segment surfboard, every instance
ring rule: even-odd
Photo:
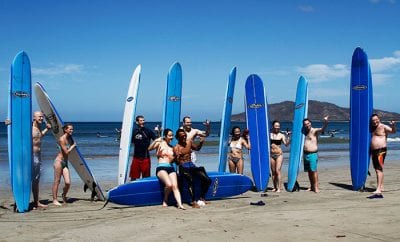
[[[294,107],[294,113],[292,130],[291,139],[289,160],[288,171],[288,176],[287,191],[293,191],[296,182],[302,159],[303,152],[304,140],[305,136],[302,132],[303,123],[303,119],[307,117],[308,109],[308,83],[306,79],[302,75],[298,81],[297,87],[296,96]]]
[[[236,76],[236,66],[230,72],[225,96],[221,122],[220,138],[219,149],[219,167],[218,172],[225,172],[226,170],[227,159],[228,147],[229,137],[231,122],[232,107],[233,103],[234,91]]]
[[[137,206],[160,205],[162,204],[163,198],[164,185],[159,181],[157,177],[154,176],[133,181],[116,187],[107,192],[107,197],[108,201],[118,204],[124,205]],[[206,200],[212,200],[221,199],[242,194],[251,189],[253,184],[250,178],[243,175],[230,173],[208,172],[208,174],[212,182],[206,196]],[[182,195],[182,202],[191,202],[190,194],[184,186]],[[171,192],[169,203],[174,204],[176,202]],[[200,191],[200,185],[195,183],[196,191]]]
[[[373,106],[372,81],[367,55],[361,47],[357,47],[352,55],[350,94],[350,167],[353,190],[361,190],[365,184],[368,172],[369,164],[369,148],[371,135],[369,129],[370,125],[369,121],[372,114]]]
[[[29,57],[24,51],[20,51],[14,58],[11,68],[11,76],[9,84],[9,98],[8,119],[12,120],[8,128],[8,148],[12,191],[15,199],[17,211],[22,213],[29,210],[29,206],[31,189],[32,163],[32,131],[31,78],[31,69]]]
[[[135,122],[135,118],[137,99],[140,80],[141,65],[138,65],[133,73],[129,86],[126,100],[125,101],[125,106],[123,119],[121,133],[119,155],[118,182],[119,185],[124,184],[127,179],[129,159],[131,145],[131,141],[133,129]]]
[[[60,116],[44,88],[38,81],[34,86],[37,101],[39,106],[45,117],[47,123],[51,124],[51,130],[57,143],[59,137],[63,135],[63,131],[62,128],[64,124]],[[81,179],[84,183],[84,191],[88,188],[92,191],[91,197],[92,201],[96,195],[99,200],[104,200],[104,196],[102,191],[100,187],[79,150],[78,146],[69,153],[69,161],[72,165]]]
[[[268,107],[263,83],[259,76],[253,74],[248,77],[245,84],[246,115],[247,127],[248,126],[251,145],[250,155],[252,176],[256,187],[258,191],[265,191],[267,188],[270,172],[270,151],[269,130]]]
[[[180,119],[181,111],[182,83],[182,70],[181,66],[177,61],[170,67],[167,78],[167,83],[165,93],[162,124],[162,129],[168,128],[172,130],[174,134],[179,128]],[[174,139],[171,144],[175,145],[177,141]]]

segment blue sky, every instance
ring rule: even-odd
[[[137,112],[144,115],[148,121],[162,120],[163,97],[168,69],[175,60],[182,64],[183,79],[182,115],[190,115],[195,120],[220,120],[229,71],[236,65],[237,75],[233,113],[244,112],[244,82],[250,74],[258,74],[263,79],[269,104],[294,99],[297,80],[301,74],[309,81],[309,99],[331,102],[344,107],[349,107],[349,87],[351,56],[356,46],[361,46],[369,56],[373,75],[374,107],[383,110],[400,112],[398,101],[400,66],[400,0],[301,0],[295,1],[245,0],[214,0],[192,1],[186,0],[106,1],[102,0],[94,1],[24,1],[0,0],[0,121],[7,115],[7,94],[11,61],[20,50],[25,50],[31,59],[33,83],[38,81],[42,83],[65,121],[122,121],[124,102],[131,75],[138,64],[142,64],[142,71]],[[38,109],[35,98],[32,107]]]

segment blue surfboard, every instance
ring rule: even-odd
[[[227,86],[222,115],[221,124],[220,136],[219,149],[219,167],[218,172],[226,172],[227,157],[229,137],[229,133],[231,122],[232,107],[233,103],[234,91],[236,76],[236,66],[230,72]]]
[[[179,128],[181,109],[182,85],[182,70],[181,65],[176,61],[170,68],[167,78],[167,84],[165,94],[163,114],[162,127],[164,129],[168,128],[172,130],[174,134]],[[173,140],[173,145],[176,145],[176,140]]]
[[[163,200],[163,194],[164,186],[156,176],[146,178],[133,181],[116,187],[110,190],[107,195],[108,201],[118,204],[136,206],[161,205]],[[243,175],[230,173],[208,172],[208,175],[212,181],[209,189],[206,195],[206,200],[213,200],[225,198],[242,194],[251,189],[253,185],[251,179]],[[183,202],[191,202],[190,196],[185,186],[181,195]],[[171,192],[169,203],[173,204],[176,203]],[[196,183],[196,191],[200,191],[200,186]]]
[[[17,211],[22,213],[28,211],[29,207],[31,188],[32,164],[32,109],[31,71],[30,60],[26,53],[22,51],[15,56],[11,68],[11,76],[9,86],[9,100],[8,119],[12,120],[8,128],[8,147],[12,190],[16,204]]]
[[[253,74],[248,77],[245,84],[246,115],[247,125],[249,132],[251,147],[250,154],[252,175],[256,188],[260,191],[265,191],[267,188],[270,172],[270,151],[269,130],[268,109],[264,87],[262,80],[258,76]]]
[[[371,135],[369,129],[369,121],[372,114],[373,106],[372,81],[367,54],[359,47],[355,49],[352,57],[350,95],[350,167],[353,190],[360,190],[365,184],[369,166],[369,148]]]
[[[288,172],[288,176],[287,191],[293,191],[294,186],[297,179],[298,174],[301,163],[303,152],[304,140],[305,136],[302,132],[303,123],[303,119],[307,117],[308,109],[308,83],[306,79],[301,76],[298,81],[296,94],[296,98],[295,102],[293,123],[291,139]]]

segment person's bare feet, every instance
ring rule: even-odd
[[[168,205],[165,201],[162,203],[162,207],[168,207]]]
[[[179,204],[178,209],[185,210],[187,209],[182,205],[180,205]]]
[[[192,208],[200,208],[200,207],[196,202],[192,202]]]
[[[53,205],[58,206],[62,206],[62,204],[57,201],[59,200],[53,200]]]
[[[63,202],[66,204],[67,203],[67,199],[66,194],[63,193],[62,196]]]
[[[382,192],[382,190],[377,189],[377,190],[372,193],[374,194],[381,194]]]

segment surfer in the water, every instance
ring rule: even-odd
[[[164,183],[165,187],[164,192],[163,207],[168,207],[168,199],[171,191],[173,191],[174,196],[177,203],[178,208],[185,209],[183,205],[182,205],[180,192],[178,188],[177,175],[172,163],[175,159],[175,155],[173,149],[173,147],[170,143],[174,136],[172,129],[165,129],[163,132],[163,137],[160,137],[153,141],[153,143],[149,145],[148,151],[156,149],[156,152],[158,160],[158,164],[156,170],[156,177]]]
[[[200,130],[192,127],[192,122],[190,117],[189,116],[185,116],[182,121],[183,124],[181,128],[186,132],[187,138],[188,140],[194,141],[196,137],[208,137],[210,132],[210,122],[211,121],[207,120],[203,123],[205,126],[205,131]],[[196,154],[197,153],[193,152],[192,153],[191,161],[194,163],[197,161]]]
[[[286,137],[280,130],[280,125],[279,121],[276,120],[272,122],[272,129],[270,135],[270,142],[271,166],[273,185],[274,187],[272,191],[275,192],[281,192],[282,187],[281,178],[281,169],[283,161],[283,152],[281,148],[281,146],[282,142],[285,146],[288,146],[290,142],[290,132],[286,133],[288,134],[287,139]]]
[[[319,188],[318,179],[317,167],[318,155],[318,135],[323,133],[328,124],[328,115],[324,119],[324,123],[322,128],[312,128],[311,121],[307,118],[303,120],[303,129],[302,131],[305,136],[304,147],[303,151],[304,167],[304,171],[309,173],[308,174],[310,182],[310,186],[309,191],[313,191],[316,193],[320,192]]]
[[[377,187],[375,192],[374,190],[374,194],[381,194],[384,190],[383,181],[384,179],[383,168],[387,150],[387,137],[389,133],[396,133],[396,125],[395,121],[391,121],[389,126],[381,123],[379,118],[377,114],[372,114],[370,120],[370,130],[372,134],[370,146],[370,151],[372,158],[373,165],[376,172],[377,180]]]
[[[205,197],[211,183],[211,180],[208,176],[204,168],[205,167],[198,167],[192,162],[191,157],[192,150],[200,150],[204,141],[205,137],[201,136],[199,144],[195,144],[189,139],[187,137],[185,130],[181,129],[178,129],[175,136],[179,143],[174,147],[174,152],[176,155],[176,159],[178,163],[179,174],[182,178],[186,180],[188,184],[188,190],[191,197],[192,202],[191,204],[193,208],[198,208],[201,206],[197,203],[206,204]],[[199,179],[201,186],[200,197],[198,202],[196,202],[195,195],[195,190],[194,183],[195,179]],[[179,185],[182,194],[182,180],[180,180]]]
[[[67,203],[67,193],[69,190],[71,181],[70,176],[70,172],[68,166],[68,157],[70,152],[76,147],[76,143],[72,139],[73,128],[72,124],[65,124],[62,129],[64,133],[58,140],[59,153],[58,153],[53,165],[54,169],[54,181],[52,189],[53,200],[53,204],[57,206],[62,206],[57,199],[58,188],[61,180],[61,175],[64,179],[65,185],[63,189],[62,198],[64,203]]]
[[[243,153],[242,149],[243,145],[246,149],[250,150],[251,148],[248,132],[243,132],[243,135],[242,135],[240,127],[236,126],[235,125],[232,129],[231,134],[232,136],[230,141],[229,142],[230,150],[228,158],[229,164],[229,169],[231,173],[234,173],[243,174],[244,161],[243,160]]]

